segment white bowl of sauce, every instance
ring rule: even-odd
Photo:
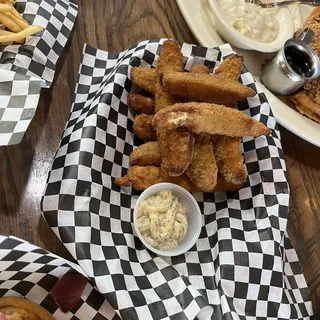
[[[208,0],[213,14],[214,23],[219,34],[228,42],[233,46],[241,49],[252,50],[263,52],[275,52],[280,50],[283,46],[286,40],[292,37],[294,33],[294,21],[291,13],[288,8],[280,8],[264,9],[250,3],[246,3],[245,0]]]
[[[150,187],[143,192],[137,200],[134,211],[134,228],[137,235],[146,248],[161,256],[175,256],[183,254],[193,247],[200,235],[202,224],[202,215],[199,207],[194,197],[185,189],[177,185],[170,183],[159,183]]]

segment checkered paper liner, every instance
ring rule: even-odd
[[[29,243],[15,237],[0,235],[0,297],[11,296],[21,296],[26,298],[39,304],[50,312],[58,320],[73,320],[82,319],[80,320],[93,319],[97,320],[110,319],[115,320],[119,318],[110,305],[98,291],[88,282],[78,302],[68,313],[64,313],[60,310],[49,292],[58,280],[68,273],[78,271],[82,272],[76,264],[59,257]]]
[[[145,41],[121,53],[109,53],[85,45],[72,110],[50,173],[42,204],[43,215],[50,226],[79,264],[85,274],[89,277],[122,319],[194,319],[207,305],[214,308],[212,319],[307,319],[313,314],[308,290],[296,255],[286,234],[289,194],[285,166],[278,128],[265,96],[249,72],[243,69],[240,81],[255,90],[258,94],[239,105],[240,109],[252,117],[262,122],[272,129],[272,136],[248,137],[243,138],[243,148],[248,178],[241,190],[229,193],[219,192],[212,194],[194,193],[203,214],[203,226],[199,241],[186,254],[170,258],[160,257],[145,249],[134,232],[132,213],[139,193],[130,188],[120,188],[114,184],[114,178],[125,174],[129,166],[129,154],[141,141],[133,136],[133,112],[127,107],[127,95],[134,89],[129,77],[132,66],[156,67],[163,40]],[[182,43],[185,70],[189,70],[193,64],[205,64],[213,70],[225,58],[233,52],[228,44],[215,48],[208,48]]]
[[[43,27],[44,31],[35,35],[27,37],[24,44],[0,44],[0,146],[5,145],[11,145],[19,143],[23,137],[25,132],[35,113],[38,102],[41,87],[49,88],[53,80],[57,61],[71,33],[77,14],[77,5],[68,0],[17,0],[15,7],[29,23],[29,25],[39,25]]]
[[[39,78],[31,77],[8,70],[0,70],[0,145],[10,145],[19,143],[22,139],[36,111],[40,94],[41,85],[41,81]]]
[[[56,63],[66,44],[72,30],[77,14],[77,10],[78,6],[71,0],[17,0],[15,6],[18,12],[28,21],[29,25],[38,25],[44,28],[43,32],[27,37],[23,44],[0,45],[0,68],[13,71],[33,77],[40,78],[44,80],[42,87],[50,87],[54,77]]]

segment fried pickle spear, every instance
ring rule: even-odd
[[[170,39],[164,41],[163,44],[161,52],[159,58],[157,69],[158,74],[161,73],[169,71],[182,72],[183,70],[183,58],[180,45],[175,41]]]
[[[154,88],[157,78],[157,69],[153,68],[149,68],[133,67],[131,70],[131,79],[133,83],[149,93],[153,95],[156,93]],[[239,78],[241,71],[243,63],[243,58],[237,55],[233,55],[222,62],[219,67],[215,70],[215,74],[220,74],[227,78],[231,78],[235,80]],[[191,69],[191,73],[209,74],[210,71],[208,67],[204,65],[193,65]],[[234,78],[233,75],[238,75]]]
[[[131,181],[129,180],[127,175],[124,176],[115,178],[115,184],[121,186],[125,187],[129,187],[131,185]]]
[[[241,139],[232,137],[222,136],[216,136],[213,138],[214,144],[214,150],[218,167],[219,173],[221,175],[225,178],[225,180],[235,185],[241,185],[245,182],[247,177],[247,173],[245,167],[243,163],[243,157],[241,151]],[[243,57],[236,55],[234,55],[229,57],[221,63],[219,67],[215,70],[215,74],[219,74],[224,77],[233,80],[237,80],[240,76],[243,64]]]
[[[204,65],[193,65],[191,68],[191,73],[205,74],[209,74],[210,71],[208,67]]]
[[[224,60],[220,65],[215,71],[214,74],[218,73],[227,78],[232,78],[232,74],[238,76],[232,80],[237,80],[239,77],[241,73],[243,63],[243,59],[241,56],[237,56],[236,62],[233,55]],[[209,68],[207,66],[203,65],[193,65],[191,69],[191,73],[209,74],[210,72]],[[235,108],[237,108],[237,104],[236,102],[228,104],[228,107]],[[233,59],[232,63],[231,65],[229,59]],[[230,71],[229,69],[228,67],[230,67]],[[240,63],[241,60],[241,65]]]
[[[133,67],[131,71],[131,78],[132,82],[146,91],[152,94],[154,94],[155,89],[154,89],[157,79],[157,69],[153,68],[149,68]],[[226,78],[237,80],[240,76],[243,63],[243,57],[236,55],[234,55],[229,57],[221,63],[219,67],[215,70],[215,74],[218,74]],[[128,95],[128,104],[131,108],[137,112],[148,114],[155,114],[154,106],[154,102],[152,98],[143,96],[143,95],[133,93]],[[204,65],[193,65],[191,69],[191,73],[205,74],[209,74],[210,71],[208,67]]]
[[[165,182],[169,182],[177,184],[183,187],[189,191],[195,191],[195,187],[194,187],[189,179],[186,175],[182,175],[178,177],[171,177],[163,170],[159,167],[153,166],[133,166],[129,168],[126,176],[117,178],[115,180],[115,184],[122,186],[128,186],[132,183],[133,187],[138,191],[142,191],[153,185],[157,183]]]
[[[196,136],[195,138],[193,158],[191,163],[185,172],[198,191],[209,192],[213,191],[217,183],[217,176],[218,170],[212,144],[211,137],[209,136]]]
[[[160,76],[160,80],[163,90],[173,95],[193,101],[208,102],[226,105],[229,105],[235,102],[243,100],[256,94],[254,90],[234,80],[227,79],[223,76],[192,73],[172,72],[165,72]]]
[[[133,126],[134,130],[134,134],[138,137],[143,140],[149,141],[153,141],[157,138],[155,130],[153,128],[152,123],[153,115],[140,114],[135,117]]]
[[[155,94],[155,85],[157,77],[157,70],[154,68],[149,68],[133,67],[131,70],[130,77],[132,82],[139,87],[153,95]]]
[[[195,136],[194,151],[192,161],[187,169],[185,173],[188,176],[195,186],[197,190],[204,192],[209,192],[213,190],[217,182],[217,167],[214,154],[211,140],[209,136]],[[204,65],[193,65],[191,69],[191,73],[209,74],[210,71],[209,68]]]
[[[192,134],[186,130],[177,128],[179,129],[163,130],[158,130],[157,134],[161,156],[161,168],[165,170],[169,174],[167,175],[175,177],[182,175],[190,164],[193,156],[194,138]]]
[[[150,114],[154,114],[155,109],[154,100],[153,98],[144,96],[140,94],[132,93],[131,92],[128,96],[128,106],[135,111],[139,113]]]
[[[241,138],[236,137],[218,136],[214,136],[213,140],[214,152],[219,170],[219,174],[223,176],[227,182],[229,182],[235,185],[241,185],[245,182],[247,178],[247,174],[243,161],[242,153],[240,147],[241,142]]]
[[[156,132],[162,128],[170,129],[171,128],[185,128],[196,134],[200,134],[204,133],[211,134],[225,135],[233,137],[252,136],[257,136],[266,134],[270,134],[270,129],[268,128],[262,123],[248,116],[244,113],[237,110],[214,104],[189,102],[190,103],[178,103],[172,106],[167,107],[158,112],[154,117],[152,121],[152,124]]]
[[[128,187],[132,184],[134,189],[138,191],[143,191],[149,187],[155,184],[163,182],[167,182],[174,183],[181,186],[187,190],[191,192],[198,191],[186,175],[184,174],[178,177],[172,177],[166,174],[166,172],[160,168],[155,166],[133,166],[128,169],[127,175],[123,177],[119,177],[115,179],[115,184],[122,186]],[[229,183],[225,181],[222,177],[218,177],[218,181],[216,186],[212,192],[219,191],[232,191],[237,190],[242,186],[236,186]]]
[[[241,74],[243,63],[243,57],[238,55],[232,55],[223,61],[219,66],[214,72],[215,75],[219,75],[225,78],[226,79],[230,79],[235,81],[239,81],[238,80]],[[226,106],[233,108],[237,108],[237,104],[235,101],[234,103],[230,103]]]
[[[157,70],[157,78],[155,82],[155,112],[157,112],[163,108],[178,102],[177,98],[170,93],[164,91],[160,84],[160,75],[165,72],[172,71],[181,72],[183,71],[182,56],[181,49],[178,43],[172,40],[166,40],[163,44],[158,63]]]
[[[157,141],[152,141],[141,145],[136,148],[130,155],[129,160],[130,158],[130,165],[146,166],[150,165],[159,166],[161,165],[161,155],[159,145]]]
[[[230,79],[236,81],[238,80],[241,74],[243,63],[244,60],[242,56],[236,55],[232,55],[223,61],[216,70],[215,69],[214,75],[219,75],[225,78],[226,79]]]
[[[128,179],[128,180],[132,182],[134,188],[139,191],[143,191],[144,190],[150,186],[163,181],[163,179],[161,176],[161,171],[159,167],[151,166],[143,167],[137,166],[133,166],[128,169],[127,175]]]
[[[240,189],[242,185],[235,185],[229,182],[227,182],[223,176],[218,175],[217,183],[213,191],[213,192],[220,191],[224,191],[229,192],[233,191],[238,190]]]

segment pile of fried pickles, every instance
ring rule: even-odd
[[[166,40],[163,45],[158,62],[157,68],[146,68],[132,67],[130,77],[132,82],[148,93],[149,96],[135,93],[128,94],[128,106],[138,113],[134,121],[134,134],[147,142],[134,149],[130,156],[131,165],[126,176],[115,178],[115,184],[122,186],[133,186],[136,190],[141,191],[156,183],[169,182],[177,184],[190,191],[212,192],[217,191],[231,191],[240,189],[247,178],[247,174],[241,150],[241,137],[250,136],[269,135],[270,131],[265,125],[237,110],[237,102],[256,95],[254,90],[238,82],[243,64],[243,58],[237,55],[230,56],[220,64],[213,74],[209,74],[209,69],[203,65],[196,65],[192,66],[191,72],[183,72],[183,58],[179,44],[172,40]]]

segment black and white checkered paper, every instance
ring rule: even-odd
[[[140,141],[133,135],[133,123],[134,113],[127,107],[127,95],[133,88],[130,78],[131,66],[156,67],[163,40],[152,40],[143,42],[121,53],[110,53],[85,46],[76,89],[75,101],[50,173],[42,203],[43,215],[53,230],[76,260],[84,272],[94,283],[122,319],[194,319],[205,306],[212,306],[214,310],[212,319],[308,319],[313,312],[308,290],[296,255],[286,234],[289,194],[286,172],[278,129],[265,96],[249,72],[243,70],[240,81],[256,90],[257,95],[240,104],[240,109],[272,129],[272,136],[248,137],[243,138],[244,157],[248,173],[248,180],[239,191],[227,193],[219,192],[212,194],[194,193],[203,213],[203,228],[199,239],[194,247],[184,255],[170,258],[160,257],[146,250],[134,233],[132,213],[138,194],[130,188],[120,188],[114,184],[114,178],[125,174],[129,164],[129,154]],[[185,70],[190,70],[192,64],[205,64],[213,70],[232,50],[228,44],[212,49],[182,43]]]
[[[71,33],[77,14],[77,5],[71,1],[67,0],[17,0],[15,7],[29,23],[29,25],[38,25],[44,28],[43,32],[27,37],[24,44],[0,44],[0,145],[7,145],[16,144],[20,142],[35,112],[39,97],[41,87],[46,88],[50,87],[54,77],[56,63]],[[21,80],[23,80],[23,89],[20,93],[13,89],[22,86]],[[10,93],[12,94],[10,100],[8,100]]]
[[[42,80],[38,78],[28,76],[11,71],[0,69],[0,145],[10,145],[19,143],[22,139],[36,111],[40,94],[41,84]]]
[[[0,235],[0,297],[11,296],[25,297],[27,299],[39,304],[50,312],[58,320],[76,320],[78,319],[85,320],[89,319],[102,320],[110,319],[115,320],[119,318],[110,305],[98,291],[88,282],[78,302],[68,313],[64,313],[60,310],[49,292],[58,280],[68,273],[79,271],[79,266],[71,262],[61,258],[33,245],[15,237],[4,236]]]
[[[71,0],[17,0],[15,6],[18,12],[28,21],[29,25],[38,25],[44,28],[43,32],[27,37],[24,44],[17,44],[5,45],[7,44],[0,45],[0,68],[43,79],[43,87],[49,87],[53,81],[56,63],[63,49],[66,44],[72,30],[77,14],[77,5]]]

